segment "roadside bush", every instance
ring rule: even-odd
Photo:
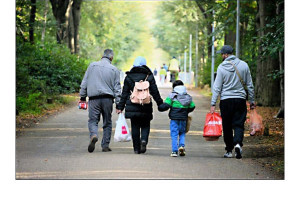
[[[40,102],[45,102],[47,98],[55,95],[73,93],[79,91],[81,81],[88,65],[88,60],[78,58],[76,55],[72,55],[66,46],[55,44],[47,44],[43,45],[39,44],[33,45],[26,43],[17,41],[16,68],[16,106],[19,111],[30,110],[37,111],[36,108]],[[29,106],[34,103],[33,107]]]

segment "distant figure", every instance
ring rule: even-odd
[[[156,84],[153,74],[150,69],[146,65],[146,59],[140,56],[135,59],[132,69],[128,72],[126,72],[127,75],[124,81],[124,84],[121,99],[119,103],[116,108],[116,112],[119,114],[125,109],[125,118],[129,118],[131,121],[131,125],[133,144],[134,153],[138,154],[146,152],[146,145],[148,144],[148,140],[150,132],[150,122],[153,118],[153,107],[152,102],[143,105],[135,103],[132,103],[130,99],[131,91],[133,91],[135,84],[135,82],[139,82],[141,80],[146,80],[150,83],[149,90],[153,98],[156,102],[159,107],[163,102]]]
[[[165,80],[167,73],[165,69],[164,68],[163,66],[162,69],[161,67],[159,74],[160,72],[160,77],[161,85],[163,86],[165,82]]]
[[[168,67],[164,62],[163,65],[163,67],[167,73],[168,70]]]
[[[154,76],[157,76],[157,69],[155,68],[153,72]]]
[[[171,75],[170,79],[170,82],[174,83],[173,82],[175,81],[179,71],[179,63],[174,55],[173,57],[170,61],[169,68],[170,73],[171,71],[170,77]]]
[[[192,112],[195,108],[195,105],[193,101],[191,96],[187,93],[186,88],[181,80],[176,80],[173,84],[173,90],[166,99],[165,102],[158,107],[159,111],[165,111],[170,109],[169,113],[170,123],[170,134],[172,142],[172,150],[171,157],[177,157],[179,151],[179,156],[185,156],[185,145],[186,125],[188,117],[188,113]]]
[[[222,121],[223,130],[224,136],[225,148],[226,152],[224,155],[225,158],[232,158],[232,150],[235,149],[235,155],[237,159],[242,158],[242,151],[244,132],[244,123],[246,119],[247,111],[246,101],[248,92],[249,94],[250,109],[255,109],[254,96],[254,89],[250,72],[249,68],[247,63],[232,55],[234,49],[229,45],[225,45],[216,53],[220,53],[224,61],[218,66],[216,78],[213,87],[210,112],[213,113],[215,112],[215,107],[217,99],[220,94],[220,106]],[[232,134],[234,129],[234,135]]]
[[[104,152],[112,151],[109,147],[111,137],[112,125],[112,115],[114,99],[115,99],[116,103],[119,103],[121,95],[120,72],[116,67],[111,64],[114,55],[112,49],[106,49],[100,61],[91,63],[86,71],[83,79],[80,86],[80,102],[86,102],[86,97],[89,96],[88,106],[89,118],[88,122],[88,126],[90,134],[90,142],[87,150],[91,153],[95,150],[95,144],[98,140],[98,124],[100,120],[101,114],[103,118],[103,135],[101,144],[103,153]]]

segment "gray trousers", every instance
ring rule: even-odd
[[[88,107],[89,115],[88,126],[90,134],[90,138],[95,135],[98,139],[98,124],[100,120],[100,116],[102,115],[103,119],[103,127],[102,125],[103,131],[103,135],[101,145],[102,148],[109,147],[110,139],[111,139],[112,125],[112,119],[113,103],[113,99],[111,98],[102,98],[98,99],[95,99],[89,100],[88,105],[90,106]]]

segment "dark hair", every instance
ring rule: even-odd
[[[177,80],[174,82],[173,83],[172,87],[175,88],[175,87],[180,85],[184,85],[184,84],[181,80]]]
[[[109,49],[105,49],[103,56],[104,57],[108,57],[106,58],[112,59],[113,55],[114,55],[113,50]]]

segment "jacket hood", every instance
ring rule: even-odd
[[[182,85],[178,85],[180,86],[176,86],[173,90],[175,92],[179,94],[186,94],[187,92],[186,91],[186,87]]]
[[[186,88],[186,87],[181,85],[180,86],[176,86],[171,94],[171,99],[175,99],[175,98],[184,106],[188,106],[192,102],[192,98],[188,93],[187,95]]]
[[[133,67],[130,71],[126,72],[126,74],[139,73],[148,74],[152,74],[152,71],[145,65],[138,67]]]
[[[235,70],[232,64],[230,63],[232,63],[237,66],[239,63],[240,61],[241,60],[236,57],[237,56],[231,55],[222,62],[219,67],[225,70],[230,72],[234,72]]]

